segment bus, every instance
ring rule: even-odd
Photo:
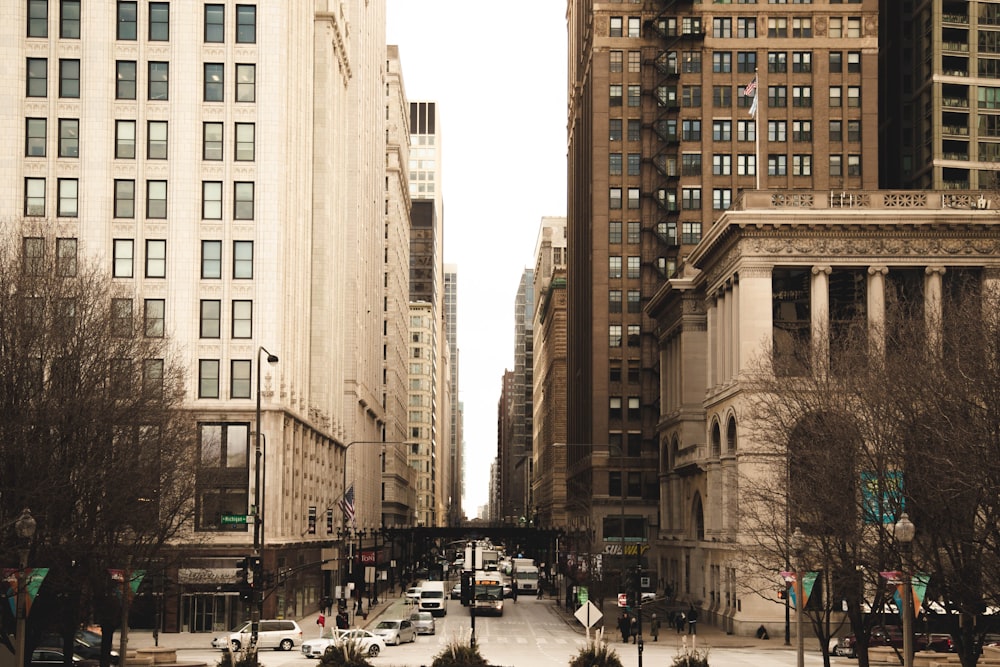
[[[503,582],[500,573],[495,571],[479,571],[475,572],[473,584],[474,584],[473,602],[470,613],[477,615],[489,615],[503,616]]]

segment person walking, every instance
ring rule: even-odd
[[[630,619],[630,635],[632,639],[632,643],[635,644],[637,643],[638,635],[638,621],[637,617],[633,615]]]
[[[618,621],[618,624],[623,643],[627,643],[630,630],[630,623],[628,613],[623,612]]]
[[[658,641],[658,637],[660,626],[660,622],[655,612],[651,614],[650,627],[650,633],[654,642]]]
[[[696,610],[693,606],[693,604],[691,604],[687,613],[688,631],[688,635],[697,635],[696,624],[698,619]]]
[[[677,634],[682,634],[686,625],[686,621],[684,612],[678,611],[675,617],[675,626]]]

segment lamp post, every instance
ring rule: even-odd
[[[805,538],[800,528],[797,527],[791,537],[791,546],[795,560],[795,585],[796,642],[796,667],[804,667],[804,657],[803,588],[802,563],[805,546]]]
[[[913,609],[911,574],[911,555],[912,543],[915,536],[915,526],[904,511],[894,526],[894,533],[901,549],[901,562],[903,573],[903,585],[902,596],[903,600],[902,621],[904,667],[912,667],[914,654],[913,619],[914,614]]]
[[[15,523],[15,532],[22,542],[19,551],[19,568],[17,574],[16,623],[15,667],[25,667],[25,649],[26,615],[25,605],[27,573],[27,564],[31,543],[35,533],[37,525],[28,508],[24,508]]]
[[[263,524],[262,501],[262,487],[263,479],[262,475],[261,422],[261,386],[262,366],[260,362],[261,354],[266,353],[266,359],[268,363],[275,364],[279,361],[278,357],[260,345],[257,352],[256,402],[255,421],[255,467],[254,514],[253,549],[255,555],[258,559],[262,559],[262,544]],[[253,598],[251,626],[251,645],[255,651],[259,634],[259,625],[262,614],[263,598],[261,584],[255,580],[253,590]]]
[[[122,592],[121,609],[122,613],[119,650],[120,661],[122,665],[127,665],[128,627],[128,620],[130,601],[130,584],[132,573],[132,553],[133,545],[124,543],[134,541],[134,534],[130,529],[126,529],[122,541],[125,551],[125,564],[122,573]]]

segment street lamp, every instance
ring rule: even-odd
[[[904,667],[913,667],[914,643],[912,624],[914,615],[913,608],[911,574],[911,553],[912,545],[915,535],[915,526],[904,511],[894,526],[894,533],[902,552],[903,587],[902,594],[903,601],[902,620]]]
[[[255,440],[255,474],[253,550],[258,562],[262,563],[262,533],[263,527],[262,498],[262,488],[261,409],[261,386],[262,366],[260,362],[261,353],[267,353],[266,361],[271,364],[276,364],[280,359],[260,345],[257,352],[258,365],[256,383]],[[257,571],[255,572],[251,626],[251,646],[256,649],[259,632],[260,619],[262,615],[263,597],[261,583],[256,580]]]
[[[22,541],[19,551],[19,568],[17,574],[16,624],[15,667],[25,667],[25,649],[26,615],[25,604],[27,564],[31,543],[35,533],[37,525],[28,508],[24,508],[15,523],[15,532]]]
[[[121,610],[122,614],[119,650],[119,654],[122,665],[126,664],[128,640],[128,620],[130,600],[129,596],[132,573],[132,552],[134,548],[135,534],[131,527],[126,526],[121,539],[121,543],[125,551],[125,566],[122,572],[122,591]]]
[[[803,615],[803,582],[802,563],[805,546],[805,537],[800,528],[797,526],[791,537],[791,547],[795,560],[795,579],[794,584],[795,588],[796,636],[796,667],[804,667],[804,638]]]

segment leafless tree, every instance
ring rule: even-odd
[[[34,566],[50,568],[30,615],[28,644],[56,628],[68,638],[80,624],[98,622],[111,631],[120,624],[121,583],[113,583],[108,569],[149,570],[162,560],[164,546],[181,534],[193,514],[193,423],[180,408],[185,380],[155,307],[141,315],[143,303],[130,285],[116,283],[99,265],[87,260],[76,239],[56,237],[50,230],[15,224],[0,227],[0,459],[3,463],[0,485],[0,553],[4,563],[15,562],[18,545],[10,526],[24,507],[30,508],[38,526],[29,557]],[[14,618],[2,616],[5,631]]]

